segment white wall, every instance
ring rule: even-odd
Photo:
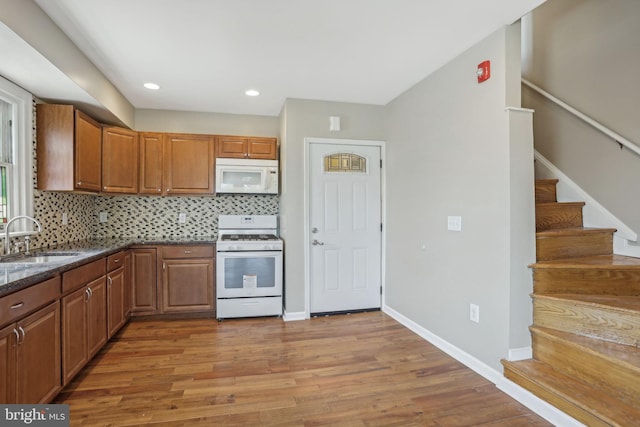
[[[514,54],[512,37],[520,37],[517,30],[506,28],[493,34],[397,98],[386,107],[387,135],[387,250],[386,305],[497,370],[500,358],[506,357],[510,347],[528,345],[530,316],[525,315],[526,320],[516,319],[517,327],[510,329],[512,312],[522,310],[529,314],[531,302],[526,296],[530,283],[526,262],[512,266],[511,245],[519,241],[515,233],[522,233],[530,255],[533,229],[521,230],[511,224],[511,217],[524,212],[511,197],[516,192],[533,195],[532,158],[521,165],[511,165],[510,138],[509,112],[504,112],[508,102],[517,102],[520,98],[506,89],[513,90],[514,77],[506,74],[519,72],[510,55]],[[475,74],[476,65],[484,60],[492,60],[492,78],[478,85]],[[447,231],[447,218],[450,214],[462,216],[462,232]],[[510,183],[511,174],[519,167],[529,171],[532,178]],[[469,303],[480,305],[480,324],[469,321]],[[512,290],[525,294],[513,299]],[[513,279],[524,283],[511,284]]]
[[[284,131],[281,137],[280,157],[281,165],[281,178],[280,215],[281,235],[285,243],[285,304],[287,313],[302,313],[305,309],[304,276],[304,154],[304,138],[310,137],[373,140],[384,140],[384,107],[380,106],[294,99],[287,99],[281,113],[281,126]],[[341,132],[329,132],[329,116],[341,116]]]

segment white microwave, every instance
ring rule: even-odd
[[[215,177],[216,193],[249,194],[278,194],[278,160],[272,160],[240,159],[228,158],[216,158]]]

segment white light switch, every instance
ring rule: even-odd
[[[448,216],[448,223],[447,221],[448,230],[453,231],[461,231],[462,229],[462,221],[461,216]]]

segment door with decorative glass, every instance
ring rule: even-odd
[[[309,152],[309,181],[310,303],[310,314],[381,308],[381,187],[380,146],[316,143],[311,142]]]

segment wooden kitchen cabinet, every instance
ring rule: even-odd
[[[71,105],[43,104],[37,104],[36,109],[37,141],[37,186],[38,190],[61,191],[97,192],[101,191],[102,140],[100,124]]]
[[[62,297],[62,371],[63,385],[67,384],[103,346],[107,341],[107,306],[106,263],[104,258],[63,273],[62,286],[64,292],[71,292]]]
[[[113,127],[102,127],[102,191],[108,193],[115,193],[136,194],[138,191],[138,158],[139,154],[138,141],[138,133],[125,128]]]
[[[126,324],[128,317],[126,295],[130,290],[130,281],[127,276],[128,270],[126,263],[126,253],[122,251],[107,257],[107,264],[107,338],[110,339],[120,328]]]
[[[163,313],[214,312],[214,246],[196,245],[162,246],[162,309]]]
[[[138,192],[141,194],[152,194],[161,195],[163,192],[163,133],[157,133],[143,132],[139,134],[139,167],[140,171],[139,176]]]
[[[239,158],[262,159],[274,160],[277,159],[277,138],[228,136],[217,136],[217,157],[230,158]]]
[[[169,195],[190,194],[214,194],[214,143],[214,137],[210,135],[182,134],[165,134],[163,155],[164,163],[164,174],[165,194]]]
[[[60,292],[60,278],[56,277],[0,299],[0,403],[23,403],[36,404],[49,402],[61,390],[60,369],[61,356],[60,347],[60,307],[58,299]]]
[[[158,313],[157,282],[157,249],[154,247],[145,247],[143,248],[133,248],[131,251],[131,260],[132,270],[131,274],[132,290],[132,305],[131,312],[132,316],[154,314]]]

